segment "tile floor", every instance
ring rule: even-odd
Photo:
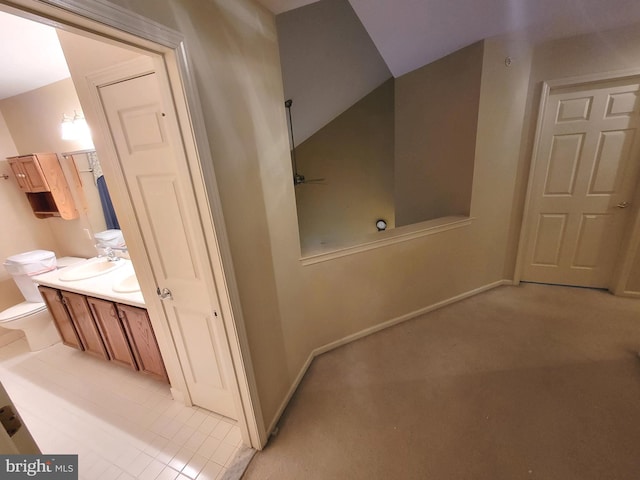
[[[39,352],[29,352],[25,340],[21,339],[0,348],[0,378],[43,454],[79,454],[79,478],[84,480],[171,479],[213,480],[222,478],[241,445],[240,431],[235,421],[197,407],[186,407],[171,399],[168,386],[143,375],[92,357],[68,347],[58,344]]]

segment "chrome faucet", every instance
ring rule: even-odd
[[[119,261],[122,259],[116,255],[114,250],[110,247],[106,247],[105,249],[108,261],[111,262]]]
[[[112,247],[99,245],[95,245],[96,248],[101,250],[105,253],[97,256],[102,257],[106,256],[108,261],[110,262],[114,262],[119,261],[122,259],[116,255],[114,250]]]

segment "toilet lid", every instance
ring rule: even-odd
[[[42,302],[23,302],[19,304],[0,312],[0,323],[5,321],[14,320],[39,312],[46,309],[46,304]]]

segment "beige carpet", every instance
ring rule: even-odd
[[[378,333],[316,358],[280,422],[280,431],[263,451],[256,454],[242,479],[307,480],[326,479],[541,480],[640,480],[640,310],[639,300],[614,297],[604,291],[530,284],[515,287],[502,287]]]

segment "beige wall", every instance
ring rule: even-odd
[[[8,128],[15,143],[19,155],[42,152],[54,152],[59,154],[93,147],[91,143],[62,140],[60,134],[60,127],[63,113],[72,116],[74,112],[83,113],[71,79],[65,79],[43,87],[18,95],[0,101],[0,111],[4,114]],[[61,256],[67,255],[89,257],[96,255],[93,241],[89,239],[85,229],[93,233],[93,224],[99,226],[100,222],[90,220],[93,215],[102,216],[102,212],[94,209],[87,215],[82,211],[80,203],[75,203],[80,212],[80,218],[72,220],[65,220],[58,218],[42,219],[38,221],[47,225],[54,238],[56,255]],[[96,204],[97,191],[90,174],[81,174],[85,192],[91,206]],[[59,155],[60,160],[67,179],[72,178],[70,174],[71,165]]]
[[[308,179],[324,178],[323,184],[304,184],[296,186],[296,197],[301,246],[303,254],[361,238],[364,234],[376,233],[375,221],[380,218],[385,219],[391,229],[394,225],[395,219],[393,199],[394,153],[394,80],[390,79],[309,138],[296,149],[298,171]]]
[[[7,126],[1,110],[0,111],[0,175],[5,174],[10,177],[6,180],[0,178],[0,212],[2,212],[2,222],[0,240],[0,262],[4,262],[8,256],[34,249],[47,249],[55,251],[56,245],[52,238],[51,231],[48,223],[38,220],[33,214],[25,195],[20,190],[8,164],[4,158],[16,155],[18,152]],[[25,300],[4,268],[0,267],[0,311]]]
[[[482,69],[483,43],[479,42],[396,79],[395,140],[395,187],[396,227],[452,215],[468,215],[470,206],[480,91],[480,80]]]

